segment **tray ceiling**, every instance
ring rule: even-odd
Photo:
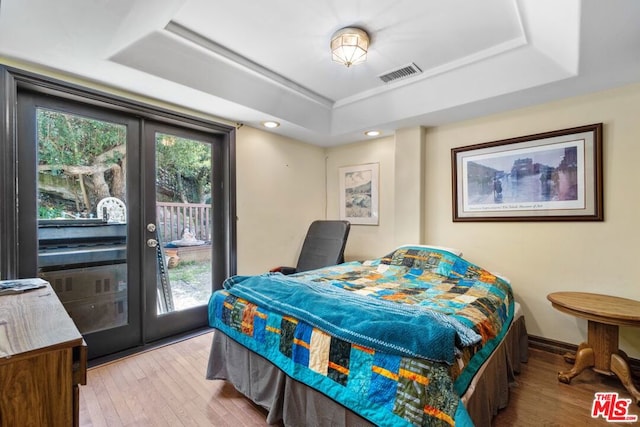
[[[264,3],[247,0],[166,0],[144,1],[2,0],[0,4],[0,56],[33,64],[229,120],[255,126],[267,119],[283,123],[275,132],[317,145],[329,146],[364,139],[363,131],[377,128],[387,135],[404,126],[433,126],[640,81],[640,3],[635,0],[494,0],[483,2],[468,0],[326,0],[278,0]],[[349,68],[332,62],[329,47],[330,36],[340,28],[354,25],[365,29],[372,38],[367,63]],[[378,76],[414,63],[422,72],[406,79],[385,83]]]

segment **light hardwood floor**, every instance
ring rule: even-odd
[[[111,363],[92,368],[88,372],[87,385],[80,388],[80,426],[235,426],[266,426],[264,411],[239,394],[233,387],[222,381],[209,381],[204,378],[212,333],[207,333],[181,342],[124,358]],[[517,378],[517,386],[513,387],[509,407],[498,414],[493,423],[493,427],[514,426],[593,426],[615,425],[601,419],[591,419],[590,413],[595,391],[618,391],[623,398],[631,397],[617,380],[586,371],[573,379],[571,385],[558,383],[555,372],[568,368],[561,356],[532,349],[528,363],[523,366],[522,372]],[[634,404],[630,413],[640,416],[640,408]]]

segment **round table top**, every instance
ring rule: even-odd
[[[600,294],[581,292],[556,292],[548,295],[547,299],[552,302],[552,305],[559,310],[575,316],[609,324],[618,325],[635,326],[640,327],[640,301],[614,296]]]

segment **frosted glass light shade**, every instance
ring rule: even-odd
[[[331,48],[333,61],[346,65],[348,67],[364,62],[366,58],[369,45],[369,36],[364,30],[352,27],[347,27],[336,32],[331,39]]]

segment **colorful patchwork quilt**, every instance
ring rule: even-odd
[[[509,284],[499,277],[447,251],[421,247],[402,247],[381,258],[364,262],[351,262],[289,276],[273,273],[256,276],[234,276],[225,281],[223,290],[213,293],[209,303],[209,324],[253,351],[265,357],[293,378],[319,391],[380,426],[465,426],[473,424],[460,400],[475,373],[504,336],[513,318],[513,297]]]

